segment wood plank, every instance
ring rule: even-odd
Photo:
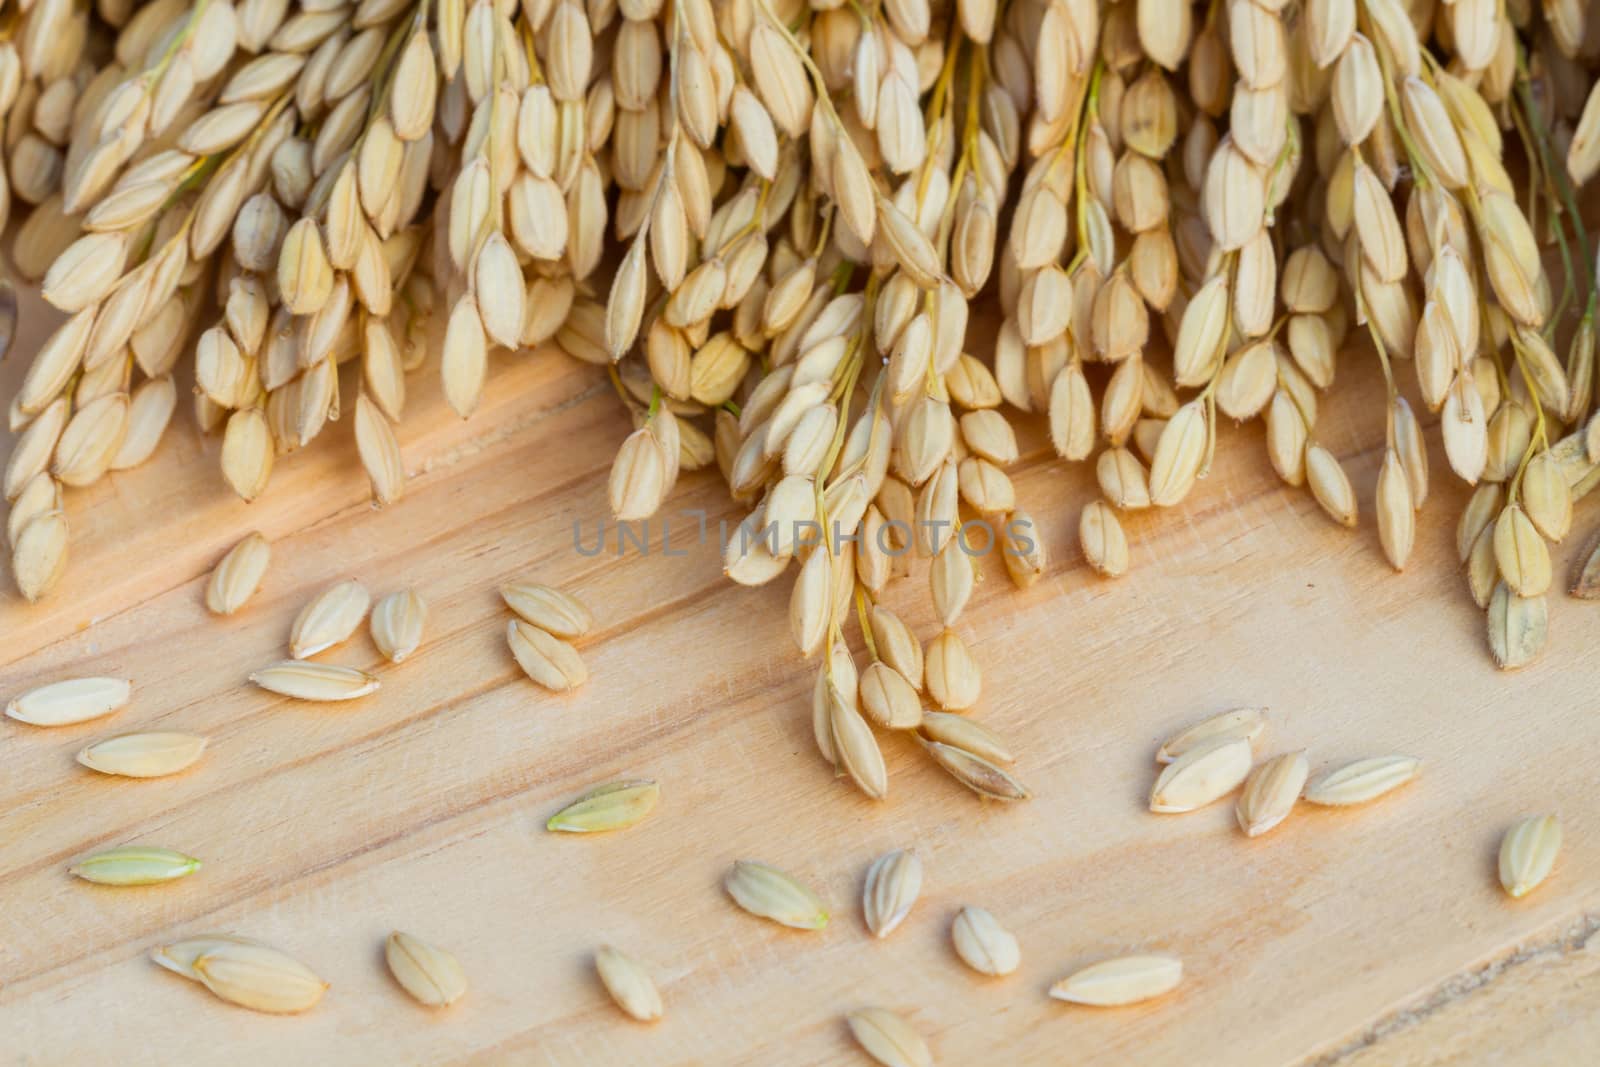
[[[1577,1064],[1591,1061],[1600,1042],[1600,1011],[1595,994],[1600,987],[1600,918],[1590,915],[1555,932],[1552,936],[1520,947],[1515,953],[1450,980],[1417,1005],[1386,1017],[1348,1044],[1318,1061],[1325,1067],[1433,1067],[1472,1062],[1522,1064]]]
[[[0,1034],[21,1059],[162,1064],[228,1054],[235,1062],[785,1063],[849,1062],[842,1012],[872,1002],[907,1012],[946,1063],[1149,1063],[1430,1062],[1422,1028],[1382,1027],[1455,981],[1600,912],[1600,736],[1582,656],[1600,634],[1593,608],[1557,597],[1545,660],[1514,678],[1495,673],[1453,558],[1451,528],[1464,493],[1442,484],[1424,510],[1413,566],[1396,577],[1381,560],[1369,516],[1352,536],[1270,475],[1256,426],[1225,431],[1218,466],[1184,509],[1130,522],[1136,570],[1109,584],[1084,567],[1072,535],[1092,479],[1051,459],[1033,425],[1017,489],[1048,532],[1049,574],[1026,594],[1013,591],[995,559],[960,625],[986,672],[979,716],[1015,740],[1035,801],[1012,807],[979,804],[895,738],[886,738],[892,795],[877,805],[832,780],[809,739],[810,674],[788,642],[785,584],[745,591],[721,579],[717,551],[676,518],[671,544],[685,555],[575,552],[571,525],[592,531],[605,515],[604,470],[628,423],[594,371],[548,355],[497,360],[486,409],[465,425],[444,411],[428,378],[417,377],[403,445],[413,481],[402,502],[370,510],[345,423],[283,466],[259,504],[232,501],[214,473],[216,449],[184,419],[153,463],[73,498],[74,565],[58,596],[38,607],[0,602],[0,694],[70,671],[126,674],[138,695],[115,720],[57,732],[0,724],[8,764],[0,799]],[[1364,811],[1303,810],[1262,840],[1241,838],[1225,805],[1188,817],[1154,817],[1142,808],[1160,737],[1205,713],[1245,701],[1273,709],[1265,752],[1308,746],[1314,766],[1393,749],[1425,758],[1422,780]],[[308,594],[351,573],[380,593],[411,583],[431,604],[426,645],[370,698],[335,710],[288,703],[243,684],[248,669],[281,655],[290,620]],[[223,1005],[144,959],[162,939],[221,927],[292,950],[334,984],[322,1006],[297,1020],[259,1017]],[[552,698],[522,679],[504,647],[496,583],[523,573],[576,589],[594,608],[600,631],[583,643],[593,680],[578,695]],[[1105,1013],[1049,1002],[1043,990],[1076,964],[1141,947],[1185,958],[1187,983],[1163,1003]],[[116,782],[81,771],[71,756],[88,739],[145,725],[198,731],[214,738],[202,765],[167,782]],[[737,857],[769,859],[812,881],[833,905],[835,920],[818,935],[782,931],[736,912],[718,885]],[[602,840],[557,840],[541,822],[571,794],[623,774],[661,780],[663,806],[647,825]],[[455,950],[473,982],[467,1001],[436,1017],[408,1003],[381,968],[380,940],[396,926]],[[160,842],[201,856],[206,868],[177,886],[116,892],[71,881],[64,865],[86,849],[126,841]],[[1368,499],[1375,475],[1382,395],[1371,367],[1350,354],[1322,429]],[[1569,842],[1552,881],[1524,902],[1507,901],[1493,879],[1497,836],[1517,815],[1558,810]],[[916,846],[928,867],[925,895],[902,930],[880,944],[865,935],[856,901],[869,859],[892,846]],[[251,527],[274,539],[274,564],[260,596],[240,615],[219,623],[200,606],[205,574],[221,550]],[[1472,1027],[1535,1035],[1502,1062],[1538,1062],[1592,1035],[1593,1014],[1524,1011],[1480,993],[1461,1001]],[[1021,939],[1024,965],[1011,979],[976,982],[949,950],[948,921],[967,902],[990,907]],[[608,940],[652,963],[667,999],[667,1019],[651,1028],[622,1019],[593,978],[587,954]],[[687,478],[666,510],[738,518],[711,475]],[[921,569],[889,597],[926,639],[934,632]],[[364,634],[326,659],[371,667],[379,658]],[[1593,967],[1559,980],[1593,989]]]

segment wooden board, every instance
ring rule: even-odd
[[[466,424],[447,414],[429,374],[414,377],[403,442],[412,481],[402,502],[374,512],[354,457],[348,418],[278,468],[266,497],[247,507],[215,475],[218,441],[199,438],[185,413],[153,462],[72,497],[73,566],[53,598],[30,608],[5,583],[0,604],[0,696],[70,672],[129,676],[136,700],[112,720],[56,732],[0,723],[0,1058],[19,1063],[262,1063],[814,1064],[858,1062],[840,1018],[853,1007],[883,1003],[914,1020],[943,1064],[1387,1064],[1575,1062],[1600,1034],[1600,725],[1593,698],[1600,610],[1557,596],[1545,659],[1514,678],[1495,673],[1454,560],[1451,529],[1465,493],[1447,483],[1440,451],[1412,566],[1397,577],[1381,561],[1369,516],[1350,534],[1271,476],[1256,425],[1224,432],[1219,464],[1183,509],[1131,521],[1135,571],[1117,583],[1094,578],[1073,544],[1090,477],[1053,459],[1035,434],[1014,479],[1048,534],[1049,574],[1030,592],[1016,593],[994,559],[958,630],[972,642],[986,675],[979,716],[1014,740],[1036,800],[1014,807],[979,804],[899,739],[885,738],[892,793],[879,805],[832,779],[809,738],[810,671],[791,650],[786,582],[751,591],[724,581],[714,545],[696,543],[689,510],[738,519],[712,476],[687,477],[667,507],[671,548],[585,556],[573,549],[574,522],[588,542],[605,513],[605,471],[627,421],[595,370],[547,355],[495,359],[486,406]],[[1243,839],[1227,804],[1182,818],[1145,812],[1156,743],[1173,728],[1240,702],[1271,708],[1265,752],[1307,746],[1313,766],[1394,750],[1425,758],[1421,781],[1362,811],[1301,810],[1266,838]],[[311,592],[351,574],[380,594],[411,583],[431,605],[425,646],[369,699],[334,709],[286,702],[244,684],[247,671],[282,655],[290,620]],[[288,1020],[225,1006],[145,958],[162,940],[220,928],[287,948],[333,983],[315,1012]],[[523,679],[505,648],[496,584],[519,575],[571,587],[593,606],[600,629],[582,645],[593,679],[577,696],[550,697]],[[1181,954],[1188,974],[1179,992],[1150,1006],[1102,1012],[1049,1001],[1045,988],[1076,965],[1137,948]],[[75,766],[72,755],[92,737],[155,726],[211,736],[205,762],[174,780],[107,780]],[[773,861],[812,882],[834,906],[823,933],[787,932],[735,911],[719,881],[740,856]],[[664,801],[650,823],[601,840],[559,839],[541,828],[551,811],[588,786],[626,775],[659,779]],[[409,1002],[382,969],[380,944],[396,926],[453,949],[472,979],[468,999],[434,1015]],[[1321,429],[1369,501],[1382,436],[1376,376],[1350,353]],[[163,843],[203,858],[203,871],[169,887],[115,891],[73,881],[64,868],[85,850],[125,842]],[[1493,875],[1498,835],[1518,815],[1559,811],[1569,842],[1549,883],[1522,903],[1504,898]],[[889,847],[916,847],[927,865],[924,894],[905,926],[882,943],[864,933],[858,901],[866,863]],[[221,551],[252,527],[273,540],[273,567],[249,609],[219,622],[201,608],[204,578]],[[1020,937],[1024,966],[1009,979],[976,981],[949,949],[949,920],[967,903],[985,905]],[[667,1019],[649,1028],[621,1018],[593,977],[589,953],[607,941],[651,963],[667,1002]],[[935,631],[920,570],[890,596],[926,639]],[[33,302],[17,352],[0,372],[9,395],[44,325]],[[379,657],[364,633],[326,659],[372,667]]]

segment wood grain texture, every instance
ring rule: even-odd
[[[1034,801],[1010,807],[978,803],[897,738],[885,738],[892,791],[877,805],[832,778],[809,737],[810,671],[791,650],[785,581],[756,591],[733,587],[685,512],[704,508],[711,524],[740,517],[711,476],[686,477],[667,507],[671,548],[586,556],[573,550],[573,523],[591,535],[605,514],[605,470],[628,423],[595,371],[550,355],[496,358],[484,409],[462,424],[440,403],[430,370],[416,376],[402,441],[411,482],[402,502],[373,511],[345,420],[279,468],[259,503],[235,501],[214,473],[219,442],[198,437],[185,409],[153,462],[70,498],[74,561],[56,596],[36,607],[0,590],[0,698],[68,672],[129,676],[135,701],[112,720],[53,732],[0,721],[0,1026],[7,1063],[237,1063],[829,1064],[855,1062],[842,1013],[880,1003],[913,1019],[944,1064],[1392,1064],[1569,1062],[1598,1032],[1594,926],[1600,913],[1600,732],[1589,652],[1600,635],[1596,609],[1556,597],[1545,659],[1515,677],[1495,673],[1453,557],[1451,530],[1464,493],[1442,484],[1424,510],[1412,566],[1398,577],[1382,562],[1369,514],[1352,535],[1270,475],[1258,425],[1225,431],[1217,467],[1181,510],[1130,520],[1134,572],[1114,584],[1092,576],[1072,542],[1078,510],[1093,492],[1091,473],[1054,461],[1033,426],[1015,482],[1044,527],[1051,563],[1044,581],[1018,594],[993,559],[958,630],[973,643],[986,679],[978,716],[1014,740]],[[1245,840],[1228,805],[1168,818],[1143,810],[1160,739],[1205,714],[1248,701],[1272,709],[1262,754],[1307,746],[1314,769],[1361,755],[1408,751],[1425,759],[1420,781],[1360,811],[1300,810],[1270,835]],[[283,654],[291,618],[311,592],[351,575],[378,594],[413,584],[431,605],[423,648],[398,668],[384,665],[364,634],[320,658],[377,670],[381,692],[332,709],[289,702],[245,685],[247,671]],[[218,928],[268,940],[312,965],[333,987],[312,1014],[284,1020],[235,1010],[146,960],[162,940]],[[572,588],[594,609],[598,630],[580,644],[593,677],[577,695],[552,698],[522,678],[505,647],[497,584],[518,575]],[[1051,1002],[1043,991],[1074,966],[1140,948],[1178,953],[1186,983],[1160,1003],[1106,1012]],[[785,931],[737,912],[719,882],[739,857],[767,859],[812,882],[833,906],[834,922],[816,935]],[[213,738],[203,763],[173,780],[107,780],[72,763],[87,740],[135,728],[183,729]],[[1320,429],[1369,502],[1382,437],[1377,376],[1351,353]],[[644,826],[590,841],[545,833],[547,815],[588,786],[627,775],[659,779],[663,803]],[[464,1002],[435,1015],[407,1000],[382,968],[382,938],[396,926],[455,952],[472,982]],[[119,891],[73,882],[64,868],[85,850],[125,842],[161,843],[203,858],[202,871],[169,887]],[[1551,880],[1523,902],[1508,901],[1494,881],[1498,834],[1522,813],[1559,811],[1568,843]],[[874,943],[860,920],[860,886],[870,858],[892,847],[916,847],[927,866],[924,895],[900,931]],[[274,562],[256,600],[226,621],[203,611],[204,576],[226,547],[253,527],[273,540]],[[1024,964],[1009,979],[977,981],[949,948],[949,922],[964,904],[987,906],[1020,938]],[[644,1027],[620,1016],[593,975],[590,952],[610,941],[650,964],[667,1003],[663,1022]],[[926,640],[934,631],[922,566],[888,598]],[[9,391],[43,326],[31,301],[23,339],[0,375]]]
[[[1600,985],[1600,921],[1590,915],[1555,933],[1551,938],[1525,944],[1510,955],[1453,978],[1416,1005],[1387,1016],[1351,1042],[1320,1059],[1318,1064],[1343,1064],[1347,1067],[1439,1067],[1458,1063],[1579,1064],[1591,1061],[1600,1039],[1600,1011],[1593,996]]]

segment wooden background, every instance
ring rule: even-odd
[[[697,544],[686,509],[737,519],[711,474],[686,478],[667,506],[674,550],[587,558],[574,551],[572,528],[604,519],[607,464],[628,423],[597,372],[550,354],[495,358],[485,408],[462,424],[439,403],[431,369],[414,377],[403,437],[410,490],[394,507],[371,509],[346,419],[277,469],[265,498],[247,507],[216,476],[217,440],[198,437],[185,405],[154,462],[70,497],[73,563],[56,595],[33,607],[0,582],[0,698],[66,674],[128,676],[135,701],[111,720],[49,732],[0,719],[0,1063],[814,1064],[859,1062],[840,1017],[853,1007],[882,1003],[912,1018],[943,1064],[1575,1064],[1600,1043],[1600,726],[1594,684],[1600,609],[1556,596],[1544,660],[1515,677],[1496,674],[1454,558],[1451,533],[1464,492],[1447,484],[1440,448],[1411,568],[1396,577],[1381,560],[1369,514],[1351,534],[1270,474],[1258,424],[1225,432],[1218,466],[1182,509],[1131,521],[1134,572],[1111,583],[1084,566],[1073,533],[1092,480],[1034,443],[1014,473],[1021,498],[1044,524],[1051,566],[1036,588],[1016,593],[995,559],[960,625],[986,672],[979,716],[1014,740],[1034,801],[987,806],[945,778],[903,739],[884,739],[893,786],[881,805],[832,779],[809,738],[810,671],[791,650],[785,581],[754,591],[724,581],[714,546]],[[1300,810],[1266,838],[1245,840],[1227,804],[1179,818],[1144,811],[1156,744],[1172,729],[1241,702],[1271,708],[1263,754],[1307,746],[1313,767],[1394,750],[1424,757],[1421,780],[1365,810]],[[370,698],[334,707],[290,703],[245,684],[249,670],[283,655],[290,620],[310,593],[349,575],[381,594],[411,583],[431,605],[425,645]],[[320,1006],[301,1018],[262,1017],[224,1004],[146,960],[153,944],[210,929],[251,935],[291,951],[333,984]],[[552,697],[522,678],[505,647],[497,584],[521,575],[576,590],[600,622],[582,648],[593,678],[576,696]],[[1044,990],[1074,966],[1138,948],[1179,953],[1187,978],[1177,994],[1141,1008],[1099,1011],[1049,1001]],[[719,887],[724,870],[740,856],[778,863],[820,888],[835,915],[823,933],[793,933],[738,913]],[[87,740],[136,728],[183,729],[212,737],[205,761],[178,778],[143,782],[97,777],[72,761]],[[585,787],[627,775],[659,779],[664,800],[646,825],[593,841],[546,834],[544,818]],[[381,939],[395,926],[454,950],[473,984],[465,1001],[437,1015],[410,1002],[382,968]],[[1382,438],[1377,380],[1349,353],[1322,428],[1369,503]],[[202,871],[172,886],[118,891],[73,881],[65,867],[85,851],[131,841],[175,847],[204,859]],[[1551,881],[1522,903],[1502,896],[1493,869],[1499,833],[1518,816],[1550,809],[1563,817],[1568,841]],[[889,847],[916,847],[927,866],[924,894],[905,925],[884,943],[865,934],[858,901],[867,862]],[[206,573],[229,544],[254,527],[274,542],[268,579],[246,611],[219,621],[201,607]],[[978,980],[949,949],[949,920],[967,903],[989,907],[1021,940],[1024,965],[1009,979]],[[652,965],[668,1008],[655,1027],[625,1020],[594,979],[589,954],[602,941],[620,945]],[[9,396],[47,323],[26,297],[20,341],[0,375]],[[921,567],[890,599],[927,639],[934,631]],[[372,668],[380,659],[365,633],[323,659]],[[1574,558],[1597,515],[1585,506],[1560,563]]]

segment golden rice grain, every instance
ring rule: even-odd
[[[1015,936],[1005,929],[989,911],[979,907],[965,906],[957,915],[951,926],[952,943],[957,954],[971,969],[986,976],[997,977],[1013,973],[1020,964],[1020,950]]]
[[[124,707],[131,698],[131,684],[125,680],[102,677],[86,677],[52,683],[32,689],[11,699],[6,706],[6,715],[14,720],[32,725],[50,727],[76,724],[98,718]]]
[[[816,894],[786,873],[772,866],[754,861],[739,860],[730,869],[724,884],[728,893],[741,908],[752,914],[792,928],[810,930],[820,929],[828,923],[828,912]]]
[[[1548,607],[1544,595],[1528,597],[1517,594],[1505,581],[1495,581],[1492,574],[1486,580],[1494,584],[1487,600],[1487,624],[1490,649],[1497,666],[1503,670],[1518,669],[1533,661],[1543,649],[1548,637]],[[1479,540],[1487,543],[1492,533],[1486,530]]]
[[[199,760],[207,745],[207,739],[197,735],[175,732],[142,732],[116,736],[92,743],[81,750],[76,757],[79,764],[104,774],[136,778],[154,778],[179,773]]]
[[[357,399],[354,421],[358,454],[370,480],[374,501],[379,505],[386,505],[400,498],[404,490],[405,471],[398,441],[388,420],[375,403],[362,393]]]
[[[26,482],[11,505],[7,515],[7,540],[10,545],[15,546],[24,527],[35,518],[54,512],[61,511],[63,503],[61,486],[47,473],[41,471]]]
[[[886,1067],[931,1067],[933,1061],[931,1053],[925,1041],[903,1017],[884,1008],[870,1007],[851,1012],[846,1019],[852,1034],[862,1049],[875,1060]]]
[[[427,605],[414,589],[405,589],[389,594],[380,600],[372,610],[371,631],[374,643],[382,654],[393,663],[402,662],[419,647],[427,615]]]
[[[1520,898],[1539,886],[1551,872],[1562,844],[1562,826],[1554,815],[1526,817],[1512,826],[1503,836],[1498,859],[1499,879],[1506,892],[1514,898]]]
[[[201,861],[169,849],[130,845],[103,850],[77,861],[69,867],[69,872],[86,881],[111,886],[138,886],[158,884],[179,879],[199,869]]]
[[[1380,543],[1389,562],[1398,571],[1403,569],[1409,557],[1415,538],[1415,512],[1411,492],[1411,485],[1397,452],[1389,448],[1380,469],[1377,486],[1375,507]]]
[[[1013,801],[1029,799],[1032,794],[1022,783],[1009,773],[984,757],[951,744],[919,738],[924,749],[939,766],[964,786],[981,796],[998,800]]]
[[[355,579],[346,579],[326,588],[303,607],[292,625],[289,641],[290,655],[297,660],[307,659],[348,639],[365,619],[371,604],[371,596],[363,584]]]
[[[602,982],[614,1001],[622,1011],[634,1019],[643,1022],[652,1022],[660,1019],[663,1013],[663,1005],[659,991],[642,964],[632,957],[606,944],[595,951],[595,965]]]
[[[829,729],[837,764],[866,795],[876,800],[885,799],[888,790],[887,769],[881,750],[871,728],[858,710],[847,701],[831,700],[829,704]]]
[[[1203,405],[1197,401],[1191,401],[1183,406],[1166,424],[1160,435],[1150,469],[1150,500],[1157,506],[1165,507],[1177,505],[1187,496],[1197,478],[1204,455],[1208,433]]]
[[[23,525],[14,539],[11,563],[12,574],[22,595],[30,602],[36,601],[48,593],[60,579],[66,564],[68,528],[64,512],[58,509],[39,514]]]
[[[924,670],[924,684],[929,695],[945,710],[959,711],[972,707],[977,701],[981,688],[981,672],[976,661],[961,638],[952,631],[945,630],[932,640],[925,649]]]
[[[208,610],[217,615],[230,615],[240,609],[258,589],[270,562],[271,548],[265,537],[258,532],[252,532],[232,547],[213,571],[207,587],[205,601]]]
[[[1184,751],[1163,769],[1151,791],[1149,805],[1151,811],[1159,813],[1180,813],[1196,810],[1230,793],[1241,784],[1250,773],[1252,760],[1251,744],[1247,738],[1219,734]]]
[[[356,699],[379,689],[379,679],[355,668],[308,661],[286,660],[255,671],[248,679],[265,690],[296,699],[318,702]]]
[[[218,941],[193,961],[192,970],[206,988],[223,1000],[256,1011],[275,1014],[292,1014],[310,1010],[329,986],[303,964],[278,950],[254,943]]]
[[[570,833],[594,833],[628,828],[641,822],[651,814],[658,803],[660,792],[658,784],[648,780],[627,780],[608,784],[591,789],[550,817],[546,824],[547,830]]]
[[[236,935],[221,933],[210,933],[184,939],[152,949],[150,959],[160,966],[192,981],[200,981],[199,974],[192,968],[195,962],[216,947],[227,944],[260,945],[257,941]]]
[[[1309,769],[1304,750],[1277,756],[1256,767],[1246,781],[1236,806],[1236,816],[1242,830],[1250,837],[1259,836],[1274,828],[1290,814],[1305,785]]]
[[[922,864],[916,853],[905,850],[894,850],[876,858],[868,868],[863,895],[863,916],[869,931],[877,938],[884,938],[902,923],[919,896],[923,878]]]
[[[1072,1003],[1096,1006],[1119,1006],[1136,1003],[1162,995],[1176,988],[1182,979],[1182,962],[1175,957],[1163,955],[1134,955],[1111,959],[1086,967],[1062,979],[1050,988],[1050,997]]]
[[[1226,711],[1202,721],[1174,735],[1162,744],[1155,755],[1158,763],[1169,764],[1185,753],[1206,743],[1227,739],[1241,739],[1253,743],[1261,734],[1265,727],[1265,709],[1245,707]]]
[[[523,619],[555,636],[567,639],[582,637],[589,632],[593,625],[592,617],[586,606],[576,598],[561,590],[537,583],[520,581],[506,584],[500,588],[500,595],[508,607]]]
[[[1128,545],[1120,522],[1111,507],[1103,501],[1095,500],[1086,505],[1080,517],[1079,540],[1086,560],[1094,570],[1107,577],[1119,577],[1126,573],[1129,563]]]
[[[879,604],[872,607],[869,618],[874,643],[884,664],[893,669],[914,688],[921,688],[924,676],[924,655],[922,646],[902,619],[886,606]]]
[[[265,488],[272,471],[275,446],[265,415],[259,407],[234,412],[228,419],[222,446],[221,463],[223,476],[236,493],[246,501],[254,500]]]
[[[390,972],[403,989],[422,1005],[434,1008],[450,1006],[465,994],[467,986],[465,972],[452,954],[401,931],[394,931],[384,941],[385,958]]]
[[[859,684],[859,697],[862,710],[877,724],[890,729],[915,729],[923,722],[924,714],[916,689],[903,675],[885,662],[875,662],[862,672]]]
[[[1305,452],[1305,469],[1307,481],[1316,500],[1333,521],[1347,527],[1353,527],[1357,520],[1357,506],[1354,490],[1342,466],[1329,450],[1314,441],[1307,445]]]
[[[1394,755],[1361,759],[1326,772],[1311,782],[1304,791],[1305,799],[1311,803],[1328,806],[1346,806],[1366,803],[1410,781],[1419,773],[1420,760],[1412,757]]]
[[[559,692],[577,688],[588,680],[587,670],[578,652],[565,642],[537,627],[518,619],[512,619],[507,628],[507,642],[518,664],[530,679],[547,689]]]
[[[1547,546],[1521,504],[1514,503],[1502,510],[1493,528],[1494,555],[1501,574],[1511,591],[1522,597],[1537,597],[1548,589],[1553,574]]]

